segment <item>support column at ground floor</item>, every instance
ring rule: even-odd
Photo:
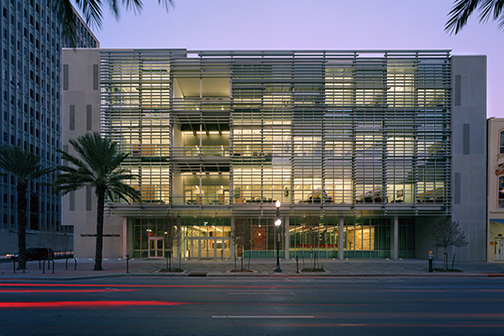
[[[116,217],[121,225],[120,233],[122,237],[118,257],[125,257],[127,253],[132,258],[163,258],[163,253],[150,254],[152,241],[162,239],[167,251],[171,249],[175,258],[227,259],[234,258],[238,252],[232,238],[240,219],[246,223],[244,246],[244,258],[276,258],[276,236],[275,217],[251,216],[208,217],[174,216],[170,219],[150,217]],[[318,225],[307,228],[304,217],[287,215],[281,217],[280,233],[285,241],[280,243],[280,256],[286,259],[298,257],[309,258],[312,254],[321,260],[326,258],[343,260],[347,258],[389,258],[394,259],[415,257],[415,223],[417,219],[398,216],[384,217],[354,217],[338,215],[318,218]],[[167,232],[172,229],[177,231],[177,236],[172,241]]]
[[[230,251],[231,259],[233,259],[236,257],[235,252],[235,245],[232,236],[235,231],[235,218],[233,215],[230,220],[231,232]]]
[[[177,216],[176,222],[177,236],[176,240],[178,257],[179,263],[182,258],[182,252],[181,248],[183,243],[182,242],[182,230],[181,217],[179,216]]]
[[[391,258],[396,260],[399,258],[398,254],[399,248],[398,250],[399,242],[399,219],[396,215],[393,219],[392,228],[391,252]]]
[[[290,238],[289,235],[289,216],[285,216],[284,219],[285,227],[284,234],[285,246],[284,259],[289,259]]]
[[[343,236],[344,228],[344,217],[342,216],[339,217],[338,234],[338,256],[340,260],[343,260],[344,258],[344,234]]]

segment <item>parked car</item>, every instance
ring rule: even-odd
[[[53,259],[54,257],[54,253],[52,249],[43,247],[37,247],[35,248],[27,248],[26,251],[26,260],[29,261],[34,260]],[[11,259],[17,260],[19,257],[19,253],[12,255]]]

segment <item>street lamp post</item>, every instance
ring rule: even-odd
[[[276,208],[276,218],[275,225],[277,229],[277,263],[274,272],[282,272],[279,261],[279,255],[280,235],[279,228],[281,224],[281,222],[279,212],[279,211],[281,204],[279,200],[277,200],[275,204]]]

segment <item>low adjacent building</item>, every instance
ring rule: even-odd
[[[490,118],[488,121],[488,196],[488,242],[487,259],[489,262],[504,261],[504,119],[500,118]]]

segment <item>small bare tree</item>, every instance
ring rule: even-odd
[[[55,249],[58,237],[56,232],[51,230],[53,226],[49,224],[47,224],[42,226],[42,229],[39,236],[42,241],[43,246],[47,249],[49,259],[50,258],[51,260],[51,255],[50,250],[54,250]]]
[[[458,247],[462,247],[468,244],[464,232],[460,229],[458,221],[453,221],[449,216],[448,218],[442,219],[436,221],[433,229],[432,234],[434,241],[434,246],[438,247],[442,247],[444,251],[444,269],[447,270],[448,266],[447,249],[452,246]]]
[[[70,256],[68,253],[69,253],[70,243],[72,242],[73,236],[65,232],[60,238],[60,242],[61,252],[63,252],[64,257],[67,258]],[[74,255],[72,251],[71,257],[72,256],[73,258]]]
[[[241,271],[244,272],[244,255],[245,243],[251,241],[251,234],[252,230],[251,223],[251,219],[249,215],[244,217],[236,217],[234,221],[234,230],[232,233],[232,237],[235,247],[237,250],[235,254],[241,256]],[[236,268],[236,256],[235,258],[235,270]]]
[[[179,219],[180,218],[167,215],[164,220],[165,234],[165,247],[169,252],[167,260],[167,264],[169,261],[169,265],[167,265],[167,270],[172,272],[173,246],[175,241],[179,239],[180,232]]]
[[[320,225],[319,227],[320,217],[318,216],[307,216],[301,218],[304,228],[305,243],[310,247],[310,263],[312,271],[315,267],[313,255],[313,248],[315,245],[319,246],[321,242],[320,231]]]
[[[178,255],[179,266],[179,270],[182,270],[182,263],[181,244],[182,243],[181,236],[181,231],[182,219],[180,215],[179,214],[176,218],[176,234],[174,238],[176,240]]]

